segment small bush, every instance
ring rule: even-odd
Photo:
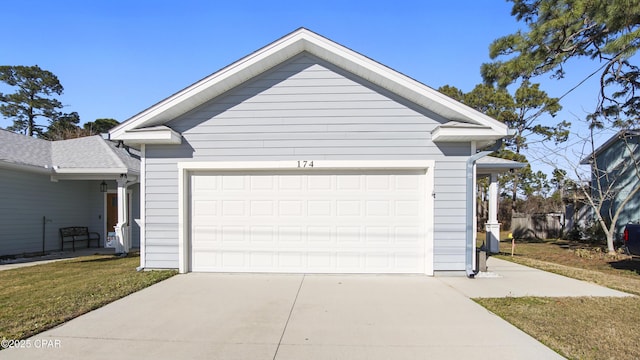
[[[583,238],[583,234],[582,230],[577,226],[579,225],[574,225],[574,227],[569,231],[565,234],[565,239],[568,240],[578,241],[582,239]]]
[[[591,222],[584,230],[584,234],[586,237],[586,241],[593,244],[606,244],[606,236],[604,231],[598,222]]]

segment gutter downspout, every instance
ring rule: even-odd
[[[502,144],[502,139],[499,139],[492,147],[487,150],[479,152],[473,155],[467,160],[466,173],[467,182],[466,197],[466,221],[467,219],[466,228],[465,264],[465,270],[468,277],[471,278],[475,277],[476,272],[473,266],[474,247],[473,220],[474,215],[473,198],[475,194],[474,187],[474,170],[477,160],[490,154],[499,149]]]

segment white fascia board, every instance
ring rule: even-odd
[[[118,135],[111,135],[111,140],[121,140],[126,143],[137,144],[180,144],[182,141],[182,136],[177,132],[167,127],[163,126],[161,128],[145,129],[139,129],[127,131]]]
[[[117,139],[128,130],[156,125],[172,119],[241,84],[303,51],[302,41],[294,33],[289,36],[269,45],[230,65],[177,93],[135,116],[110,131],[112,139]]]
[[[445,127],[439,126],[432,131],[432,141],[437,142],[450,142],[483,141],[494,141],[504,137],[508,134],[499,132],[492,128],[464,127]]]
[[[355,170],[380,169],[426,169],[433,168],[434,164],[434,160],[382,160],[378,161],[374,160],[320,160],[306,159],[308,160],[270,161],[236,161],[238,162],[214,161],[206,162],[194,161],[178,162],[178,168],[180,172],[185,171],[196,171],[203,170],[226,171],[251,170],[255,171],[264,170],[316,170],[351,169]]]
[[[52,168],[47,166],[42,167],[38,166],[29,165],[6,162],[0,161],[0,168],[4,168],[12,170],[16,170],[49,175],[52,173]]]
[[[507,134],[508,130],[506,125],[439,92],[409,77],[343,46],[325,39],[314,33],[309,33],[306,42],[305,50],[314,55],[338,66],[421,106],[454,121],[470,122],[476,124],[489,126]]]
[[[281,63],[304,51],[316,56],[384,88],[448,119],[488,126],[506,135],[508,131],[506,125],[456,101],[425,85],[352,50],[305,29],[299,29],[209,76],[136,115],[110,131],[111,139],[119,139],[129,130],[158,125],[177,117]]]
[[[54,167],[54,172],[57,174],[118,174],[116,175],[122,174],[126,174],[129,170],[126,168],[68,168]]]
[[[100,173],[57,173],[51,175],[51,181],[68,180],[98,180],[96,181],[105,180],[120,180],[120,173],[116,174]],[[127,180],[133,183],[137,183],[139,176],[140,175],[128,173],[127,176]]]

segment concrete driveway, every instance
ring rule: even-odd
[[[444,278],[416,276],[212,274],[193,273],[174,277],[29,339],[29,349],[9,349],[0,351],[1,359],[284,359],[553,359],[562,357],[472,301]],[[480,281],[459,278],[465,283]]]

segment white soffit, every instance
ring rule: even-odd
[[[398,72],[317,34],[306,29],[301,28],[230,65],[141,112],[110,131],[112,140],[125,140],[126,133],[132,130],[160,125],[173,119],[212,99],[304,51],[329,62],[386,89],[450,120],[491,127],[498,134],[506,137],[508,130],[505,125],[422,84]]]
[[[114,140],[121,140],[130,144],[180,144],[182,140],[182,136],[177,132],[165,126],[154,126],[156,127],[127,130],[116,138],[111,137]]]
[[[478,141],[494,141],[504,137],[507,135],[499,132],[494,128],[487,126],[483,126],[459,123],[446,123],[448,124],[441,125],[435,128],[432,132],[432,141],[437,142],[455,142]]]

